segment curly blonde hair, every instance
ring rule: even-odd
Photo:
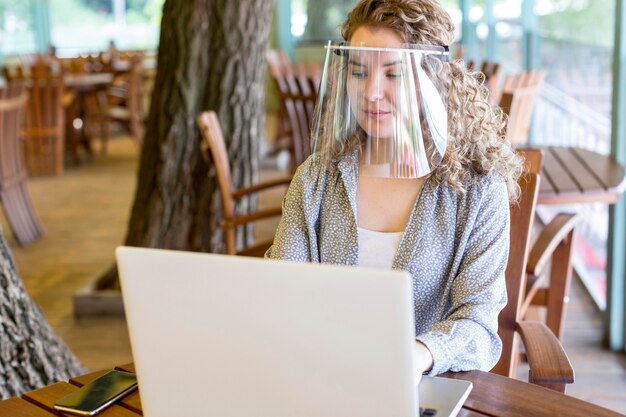
[[[446,183],[461,192],[465,192],[464,183],[479,175],[496,172],[506,183],[511,201],[515,201],[519,197],[520,191],[517,181],[522,172],[522,162],[505,138],[506,116],[499,107],[492,107],[488,101],[488,91],[483,84],[484,78],[481,73],[474,73],[467,69],[462,60],[446,63],[449,67],[448,109],[449,115],[449,137],[446,151],[442,161],[432,173],[438,183]],[[434,0],[361,0],[349,14],[342,26],[342,35],[345,40],[349,40],[357,29],[364,26],[374,29],[389,29],[395,31],[405,43],[445,46],[450,45],[454,39],[454,26],[448,13]]]

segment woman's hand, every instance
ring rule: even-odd
[[[416,377],[416,385],[420,381],[423,374],[431,369],[433,365],[433,358],[431,353],[427,347],[423,343],[416,341],[414,348],[414,369]]]

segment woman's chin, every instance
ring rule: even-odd
[[[380,140],[389,140],[393,138],[394,134],[392,129],[364,129],[366,133],[371,139]]]

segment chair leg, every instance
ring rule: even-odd
[[[105,156],[107,152],[108,142],[110,131],[110,121],[108,115],[109,111],[106,93],[103,89],[97,93],[97,98],[99,110],[100,137],[101,143],[101,154]]]
[[[567,303],[567,299],[569,292],[571,281],[572,267],[571,262],[573,234],[573,229],[557,248],[554,252],[550,274],[550,280],[548,292],[546,325],[550,328],[558,339],[562,340]]]
[[[224,229],[224,234],[226,249],[226,254],[231,255],[236,255],[236,228],[231,226]]]

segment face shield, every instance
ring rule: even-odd
[[[428,175],[441,161],[446,150],[448,123],[448,103],[449,67],[443,63],[449,59],[446,48],[434,46],[409,45],[398,48],[371,48],[361,44],[357,46],[346,43],[328,44],[322,76],[316,114],[312,126],[311,147],[315,158],[321,158],[327,165],[335,162],[351,152],[358,151],[360,175],[393,178],[418,178]]]

